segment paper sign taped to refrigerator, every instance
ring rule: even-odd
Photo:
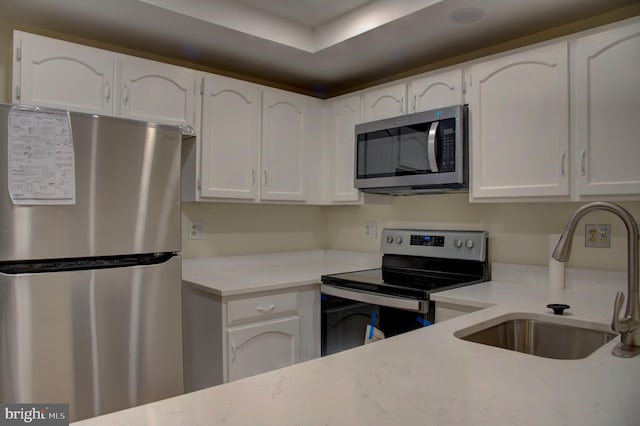
[[[75,204],[75,162],[72,132],[70,117],[68,111],[50,110],[34,107],[17,107],[13,106],[9,114],[8,121],[8,189],[13,203],[17,205],[60,205]]]

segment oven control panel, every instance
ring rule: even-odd
[[[488,234],[486,231],[453,231],[431,230],[401,229],[391,229],[387,228],[382,230],[381,241],[381,254],[392,254],[420,256],[484,261],[486,259]]]
[[[410,245],[425,246],[429,246],[444,247],[445,236],[426,235],[416,234],[412,234],[410,238]]]

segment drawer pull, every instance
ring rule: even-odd
[[[257,311],[261,312],[262,313],[269,313],[274,311],[276,307],[275,305],[271,304],[267,306],[260,306],[256,307]]]

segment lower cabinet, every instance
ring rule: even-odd
[[[185,391],[189,392],[266,372],[315,358],[320,357],[320,297],[318,285],[225,297],[221,297],[204,288],[184,282],[183,287],[183,331]]]
[[[300,320],[298,316],[290,318],[282,319],[261,324],[229,329],[227,333],[227,376],[229,381],[237,380],[272,370],[292,365],[299,361],[300,353],[299,347],[300,325]]]

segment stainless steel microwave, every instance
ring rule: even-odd
[[[468,178],[467,106],[458,105],[356,125],[355,168],[355,187],[365,192],[384,194],[402,195],[467,190]]]

